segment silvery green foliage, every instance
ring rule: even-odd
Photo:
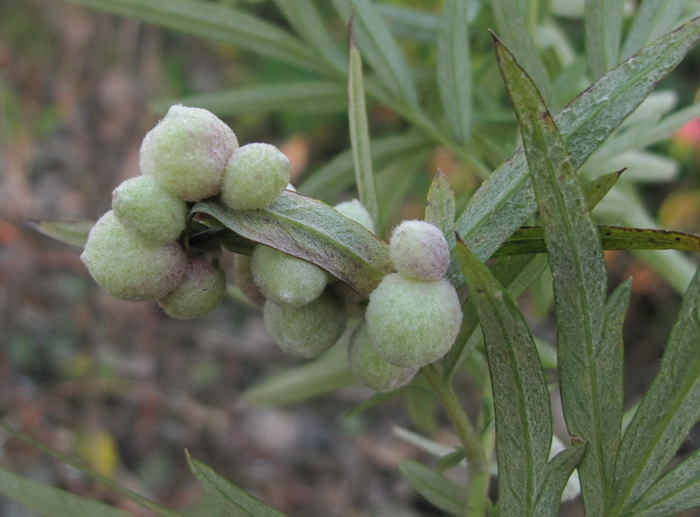
[[[140,166],[142,174],[151,175],[156,179],[172,194],[186,201],[196,201],[216,195],[220,192],[223,173],[227,162],[238,146],[238,141],[233,131],[212,113],[204,109],[173,105],[165,116],[144,138],[140,152]]]
[[[81,258],[96,282],[108,293],[118,298],[133,301],[140,301],[161,298],[176,287],[182,278],[187,266],[187,256],[181,245],[177,241],[164,245],[153,245],[141,239],[124,228],[115,216],[112,210],[102,216],[91,230]]]
[[[186,202],[178,198],[166,190],[151,176],[140,175],[129,179],[121,183],[112,193],[112,208],[116,217],[123,226],[143,239],[156,244],[166,244],[176,240],[185,229],[188,207]]]
[[[390,250],[391,258],[398,272],[410,278],[428,281],[439,280],[444,276],[450,262],[450,255],[446,240],[440,229],[433,225],[424,221],[412,220],[400,223],[394,230],[390,239]]]
[[[409,278],[399,273],[394,273],[385,277],[370,297],[366,315],[369,335],[376,348],[377,353],[389,363],[406,368],[416,368],[434,362],[445,354],[454,343],[462,321],[461,307],[454,287],[445,279],[429,282]]]
[[[223,178],[221,196],[224,203],[234,209],[256,209],[265,208],[288,187],[291,168],[290,160],[275,146],[265,143],[250,143],[239,148],[233,152],[226,165]]]
[[[300,357],[309,358],[315,357],[333,346],[342,334],[346,326],[347,314],[346,305],[330,292],[326,292],[306,305],[294,306],[278,304],[269,299],[265,302],[264,311],[265,328],[279,346],[286,352]]]
[[[393,365],[386,361],[377,353],[367,330],[367,322],[363,319],[353,333],[348,349],[348,357],[350,368],[353,374],[361,383],[370,388],[380,392],[389,391],[408,384],[417,372],[417,368],[407,368]]]
[[[319,297],[325,288],[328,280],[328,274],[322,269],[315,265],[264,245],[257,245],[253,253],[251,268],[255,282],[265,297],[279,304],[298,306],[306,304]]]

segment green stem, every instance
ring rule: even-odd
[[[465,515],[473,517],[479,517],[486,516],[487,499],[489,478],[488,463],[481,441],[470,420],[455,393],[451,383],[438,373],[434,365],[428,365],[421,370],[442,403],[448,416],[452,422],[462,443],[468,465],[469,481],[466,494]]]

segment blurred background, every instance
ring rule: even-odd
[[[169,99],[263,81],[291,82],[307,78],[304,71],[231,47],[93,11],[59,0],[0,0],[0,415],[3,421],[57,450],[77,456],[102,473],[175,509],[197,509],[199,515],[219,515],[200,501],[201,491],[185,464],[184,448],[231,480],[287,514],[303,516],[442,515],[401,481],[394,465],[402,458],[427,459],[420,450],[391,434],[394,425],[411,427],[403,405],[390,403],[355,417],[342,416],[372,393],[352,385],[330,394],[287,405],[263,408],[241,399],[242,393],[268,376],[302,363],[280,352],[264,331],[260,311],[233,295],[205,319],[183,322],[166,317],[155,303],[133,303],[116,300],[98,289],[79,260],[79,250],[44,237],[31,227],[31,220],[93,220],[109,209],[112,188],[138,172],[138,151],[142,137],[156,123]],[[634,295],[626,324],[626,395],[632,403],[651,381],[681,297],[654,270],[628,253],[608,253],[612,282],[634,275]],[[291,158],[297,185],[348,146],[347,118],[337,106],[319,113],[243,113],[226,119],[242,143],[264,141],[277,145]],[[680,166],[675,181],[640,188],[642,198],[664,227],[700,233],[700,120],[695,120],[655,150],[672,156]],[[0,467],[110,503],[140,515],[149,515],[92,481],[21,442],[0,433]],[[479,185],[444,148],[430,148],[412,167],[412,176],[393,191],[387,229],[404,217],[422,217],[426,188],[439,165],[463,196]],[[697,97],[700,54],[696,49],[668,82],[685,104]],[[535,287],[522,304],[540,336],[552,338],[547,296]],[[387,108],[371,106],[372,136],[391,134],[406,124]],[[246,2],[246,9],[283,26],[283,18],[270,2]],[[340,185],[314,194],[330,204],[353,196],[352,190]],[[0,496],[0,516],[27,517],[33,513]],[[438,417],[436,441],[456,445],[448,424]],[[431,50],[412,41],[405,48],[418,59],[431,60]],[[437,12],[433,2],[397,2]],[[333,29],[342,41],[345,28],[339,19]],[[695,448],[700,434],[691,434],[688,448]]]

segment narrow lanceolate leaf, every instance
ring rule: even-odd
[[[408,107],[416,107],[418,103],[416,89],[404,56],[385,22],[373,4],[368,0],[333,0],[336,9],[348,18],[351,10],[354,19],[353,26],[357,43],[364,57],[370,64],[377,77],[381,82],[384,90],[388,92],[400,103]]]
[[[398,466],[401,474],[410,486],[435,506],[448,513],[455,516],[459,516],[464,515],[464,507],[465,503],[464,499],[465,489],[441,474],[413,460],[401,461]]]
[[[509,48],[513,49],[519,61],[536,83],[538,87],[548,102],[550,95],[549,88],[550,82],[547,73],[532,35],[528,30],[527,15],[524,9],[535,8],[525,4],[531,4],[517,0],[492,0],[491,5],[496,21],[497,32]]]
[[[210,110],[220,116],[227,116],[251,113],[287,112],[292,113],[335,113],[347,110],[347,96],[346,89],[338,83],[318,80],[320,81],[311,81],[288,82],[247,86],[224,91],[198,94],[180,98],[165,99],[152,103],[151,108],[161,114],[165,114],[171,105],[179,103],[189,106],[198,107]]]
[[[50,517],[128,517],[132,515],[100,502],[83,498],[64,490],[13,473],[0,467],[0,493],[19,502],[24,506],[43,516]]]
[[[192,0],[169,0],[165,2],[161,0],[68,0],[74,3],[163,27],[195,35],[205,39],[231,45],[249,50],[274,59],[306,69],[323,72],[326,68],[300,41],[278,27],[249,14],[222,4]]]
[[[360,201],[370,214],[377,230],[381,236],[381,222],[372,165],[369,133],[366,108],[361,55],[355,44],[352,23],[350,29],[349,62],[348,90],[349,106],[348,113],[356,183]]]
[[[638,503],[632,508],[631,513],[636,517],[659,517],[676,515],[686,510],[700,506],[700,450],[697,450],[688,458],[659,479],[642,497]]]
[[[187,460],[191,471],[205,491],[227,515],[235,516],[264,517],[285,517],[282,513],[270,507],[260,500],[234,485],[222,477],[208,466],[192,458],[187,451]]]
[[[125,487],[109,477],[94,471],[81,462],[74,458],[56,451],[41,443],[18,431],[3,422],[0,422],[0,427],[13,436],[26,442],[59,461],[72,467],[78,471],[110,488],[113,491],[134,502],[159,517],[183,517],[183,514],[167,508]],[[48,513],[48,517],[54,517],[54,514]],[[65,514],[68,515],[82,515],[80,514]],[[101,515],[96,512],[94,515]],[[93,515],[89,513],[85,515]]]
[[[622,24],[623,0],[586,0],[585,5],[584,16],[586,57],[591,71],[594,78],[600,77],[617,64],[622,30]]]
[[[599,341],[599,326],[604,317],[607,276],[599,238],[575,175],[568,149],[535,85],[503,45],[496,40],[496,51],[500,68],[517,115],[540,215],[544,228],[550,268],[553,276],[556,308],[559,372],[563,409],[569,433],[587,442],[587,449],[579,469],[583,490],[584,506],[591,515],[604,515],[607,485],[605,477],[602,445],[605,437],[601,434],[597,376],[595,358]]]
[[[287,0],[275,0],[275,4],[285,17],[288,22],[301,37],[318,53],[322,56],[327,64],[335,69],[338,73],[342,74],[346,73],[347,66],[345,57],[338,47],[326,28],[326,25],[312,0],[295,0],[291,2]]]
[[[700,333],[700,271],[698,269],[686,293],[663,356],[660,369],[651,386],[643,398],[622,440],[616,464],[614,489],[616,514],[624,514],[643,497],[660,476],[681,445],[690,429],[700,418],[700,355],[698,351],[698,337]]]
[[[362,296],[369,296],[385,275],[391,272],[392,268],[387,245],[359,224],[345,217],[323,202],[286,190],[267,209],[255,210],[233,210],[216,201],[203,201],[193,206],[192,213],[206,214],[234,232],[252,241],[266,245],[316,264],[347,284]]]
[[[46,220],[44,221],[29,221],[29,224],[39,232],[58,241],[77,247],[83,248],[87,240],[88,235],[95,221],[56,221]]]
[[[468,17],[468,2],[461,0],[445,0],[441,14],[438,31],[436,64],[439,90],[442,107],[451,131],[455,139],[462,144],[470,139],[471,125],[471,80]]]
[[[563,493],[570,478],[574,470],[580,462],[586,450],[586,443],[576,443],[571,447],[560,452],[549,463],[540,498],[537,503],[536,515],[558,515],[558,510],[559,502],[565,494]]]
[[[575,99],[554,118],[569,150],[574,169],[578,168],[649,94],[658,82],[674,68],[700,39],[700,18],[696,18],[642,50],[636,55],[609,72]],[[536,209],[533,191],[527,179],[527,164],[522,148],[495,171],[471,198],[469,203],[457,220],[456,229],[468,245],[483,261],[494,253],[513,231],[524,224]]]
[[[478,316],[485,342],[492,385],[496,427],[496,446],[499,476],[498,508],[500,516],[537,516],[537,501],[543,488],[552,438],[551,412],[548,389],[537,350],[528,326],[514,301],[481,260],[468,250],[462,242],[457,242],[457,253],[471,296],[475,298]],[[559,497],[554,499],[558,507]]]
[[[438,171],[431,184],[427,197],[425,215],[425,221],[437,226],[443,233],[451,250],[454,250],[456,240],[454,229],[454,224],[456,211],[455,206],[455,195],[447,179],[440,169]],[[454,253],[446,274],[447,278],[455,284],[459,283],[461,276],[459,273],[459,266]]]
[[[700,236],[687,233],[665,230],[633,228],[598,225],[597,230],[601,239],[601,244],[604,250],[666,250],[673,249],[681,251],[700,251]],[[541,253],[546,251],[545,243],[544,230],[541,226],[528,226],[515,231],[494,255],[497,256],[518,254]]]
[[[645,45],[675,27],[681,15],[688,4],[688,0],[644,0],[639,2],[625,40],[621,54],[623,58],[629,57]]]

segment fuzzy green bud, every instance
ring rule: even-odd
[[[407,368],[417,368],[433,362],[443,356],[452,346],[461,325],[462,315],[459,299],[453,286],[446,280],[427,282],[409,278],[397,273],[386,276],[375,290],[371,293],[366,313],[369,334],[378,354],[391,364]]]
[[[315,357],[327,350],[339,339],[345,329],[347,317],[346,306],[330,293],[326,292],[315,300],[305,305],[299,306],[280,305],[268,299],[265,303],[263,315],[266,329],[280,347],[286,352],[300,357],[309,358]]]
[[[137,234],[141,238],[153,244],[164,245],[177,239],[185,228],[187,219],[188,207],[186,202],[176,197],[165,189],[151,176],[140,175],[129,179],[121,183],[112,193],[112,208],[116,217],[126,229]]]
[[[375,233],[375,228],[374,223],[369,213],[359,200],[353,198],[353,200],[340,203],[333,208],[346,217],[360,224],[369,230],[370,232]]]
[[[409,277],[426,281],[431,281],[440,279],[444,276],[450,261],[449,249],[445,238],[440,229],[427,222],[415,220],[404,221],[395,228],[391,236],[389,245],[391,258],[398,272]]]
[[[306,304],[320,296],[326,286],[328,279],[328,274],[321,268],[309,262],[263,245],[259,245],[254,248],[251,266],[254,279],[264,296],[276,303],[297,306]]]
[[[272,145],[264,143],[251,143],[238,148],[229,159],[224,173],[221,196],[224,203],[234,209],[259,209],[267,207],[286,189],[289,182],[291,167],[289,159],[278,149]]]
[[[152,176],[174,195],[186,201],[195,201],[216,195],[220,192],[223,173],[228,160],[238,147],[238,142],[235,134],[227,125],[212,113],[204,109],[176,105],[171,107],[165,117],[147,134],[142,143],[140,153],[140,165],[142,173]]]
[[[205,257],[193,257],[188,261],[187,268],[180,284],[164,297],[158,300],[159,305],[169,316],[184,320],[201,317],[214,310],[223,299],[226,289],[226,279],[224,271],[217,264],[213,263]]]
[[[187,267],[187,255],[178,242],[160,246],[149,244],[124,228],[113,213],[109,211],[100,218],[90,232],[81,259],[97,283],[108,293],[118,298],[133,301],[140,301],[159,298],[164,296],[178,285]]]
[[[417,368],[406,368],[390,364],[377,353],[368,333],[366,321],[363,319],[353,333],[348,349],[348,356],[351,372],[361,383],[370,388],[382,392],[389,391],[408,384],[417,372]]]

